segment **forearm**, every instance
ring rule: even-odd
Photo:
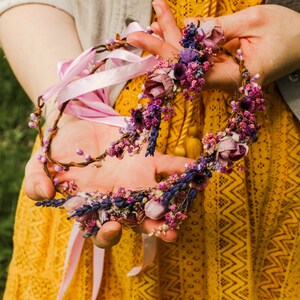
[[[0,40],[6,56],[18,80],[32,101],[36,104],[37,97],[47,88],[57,82],[56,66],[58,61],[73,58],[79,55],[82,51],[73,18],[65,12],[50,6],[37,4],[27,4],[12,8],[1,15],[0,20]]]

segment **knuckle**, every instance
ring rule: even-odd
[[[261,23],[264,19],[264,14],[263,10],[259,7],[253,7],[249,8],[249,14],[247,20],[248,23],[250,27],[256,26]]]

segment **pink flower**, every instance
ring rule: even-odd
[[[199,191],[204,190],[205,188],[209,183],[209,177],[206,175],[201,173],[197,173],[196,175],[195,173],[189,185],[190,187],[195,189]]]
[[[145,205],[145,215],[151,219],[153,220],[157,220],[162,218],[165,215],[167,208],[159,202],[154,200],[149,200]]]
[[[236,161],[247,155],[248,150],[248,146],[247,145],[242,143],[238,143],[238,141],[235,136],[232,137],[224,139],[219,142],[218,149],[216,155],[216,160],[224,166],[227,166],[229,161]]]
[[[143,92],[145,95],[151,99],[161,99],[165,97],[167,97],[172,98],[173,96],[174,82],[173,81],[168,74],[164,73],[153,73],[153,74],[149,76],[145,83],[145,88]]]
[[[198,33],[204,36],[203,40],[202,41],[205,46],[211,48],[214,53],[217,53],[219,49],[219,45],[223,43],[224,41],[224,34],[222,28],[218,26],[215,26],[215,22],[211,20],[212,21],[208,21],[200,23],[200,26],[198,30]]]
[[[214,27],[212,31],[211,32],[210,36],[206,36],[206,38],[204,38],[202,42],[206,47],[210,47],[214,53],[218,52],[219,48],[219,45],[223,43],[224,41],[224,36],[223,31],[221,27]]]

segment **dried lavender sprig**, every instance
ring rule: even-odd
[[[64,205],[67,200],[68,199],[62,198],[58,198],[60,199],[50,199],[39,201],[35,203],[35,206],[42,207],[60,207]]]

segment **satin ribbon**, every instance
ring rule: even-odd
[[[153,236],[148,236],[148,234],[142,234],[143,248],[143,261],[141,266],[133,267],[127,274],[127,276],[135,276],[137,275],[149,265],[154,261],[156,255],[157,243],[157,238]]]
[[[88,67],[90,63],[94,62],[96,54],[96,49],[91,48],[85,51],[74,60],[63,61],[58,64],[58,74],[60,81],[55,85],[51,87],[43,93],[42,97],[45,102],[53,96],[57,94],[58,107],[61,108],[64,103],[72,99],[76,98],[80,103],[72,101],[68,103],[64,113],[70,114],[86,120],[122,127],[126,125],[124,118],[118,114],[109,105],[109,97],[106,91],[107,87],[121,83],[144,74],[157,64],[157,60],[151,55],[143,58],[131,52],[125,50],[119,49],[114,50],[104,57],[103,60],[111,60],[115,67],[111,69],[89,75]],[[125,38],[128,34],[139,31],[146,31],[140,24],[132,21],[120,37]]]
[[[104,123],[116,126],[125,126],[124,117],[122,117],[113,110],[113,108],[107,105],[108,101],[105,93],[97,94],[92,95],[91,92],[96,90],[98,91],[110,86],[118,84],[144,74],[158,63],[157,62],[156,58],[151,55],[144,58],[124,50],[117,49],[108,55],[106,59],[113,58],[129,63],[124,65],[87,76],[72,82],[65,86],[58,94],[57,98],[59,109],[65,102],[75,98],[81,102],[81,105],[77,105],[74,101],[68,104],[64,112],[68,114],[76,116],[83,119],[90,120],[95,122]],[[117,118],[112,122],[112,117]],[[97,100],[98,96],[102,101]],[[95,98],[95,102],[92,98]]]
[[[157,64],[157,60],[151,55],[143,58],[133,53],[119,49],[113,51],[106,56],[104,60],[110,59],[116,67],[89,75],[89,64],[93,63],[96,53],[95,48],[91,48],[85,51],[74,60],[63,61],[58,64],[58,74],[60,81],[55,85],[46,90],[43,94],[42,97],[45,102],[53,96],[57,95],[59,109],[67,101],[74,98],[79,102],[70,101],[65,109],[65,113],[73,115],[83,119],[107,124],[115,126],[125,126],[124,116],[121,116],[109,106],[109,97],[106,91],[107,87],[123,82],[144,74]],[[76,271],[85,240],[77,222],[75,222],[71,232],[64,267],[63,280],[61,284],[57,299],[61,300],[67,289]],[[100,288],[103,274],[105,250],[93,246],[93,283],[92,300],[96,299]],[[142,234],[144,255],[142,265],[134,268],[128,272],[127,276],[134,276],[138,274],[154,260],[156,253],[156,238]],[[125,38],[128,34],[139,31],[146,31],[138,22],[132,22],[126,29],[120,37]]]
[[[58,295],[57,300],[61,300],[63,297],[74,275],[79,262],[81,253],[84,245],[85,240],[83,237],[82,231],[79,228],[80,223],[75,222],[71,231],[70,237],[69,239],[67,252],[64,267],[63,278]],[[96,300],[100,287],[102,279],[103,274],[104,262],[105,250],[99,248],[94,245],[93,248],[93,281],[92,300]]]
[[[63,278],[58,295],[57,300],[61,300],[63,297],[77,269],[81,254],[84,244],[85,240],[82,232],[79,228],[80,223],[75,222],[71,231],[65,261],[63,274]],[[149,265],[154,261],[156,255],[157,243],[157,239],[151,235],[151,237],[146,234],[142,234],[143,248],[143,261],[141,266],[133,267],[127,274],[127,276],[136,276]],[[96,300],[98,294],[100,289],[103,275],[104,266],[105,250],[97,247],[94,244],[93,249],[93,279],[92,300]]]

